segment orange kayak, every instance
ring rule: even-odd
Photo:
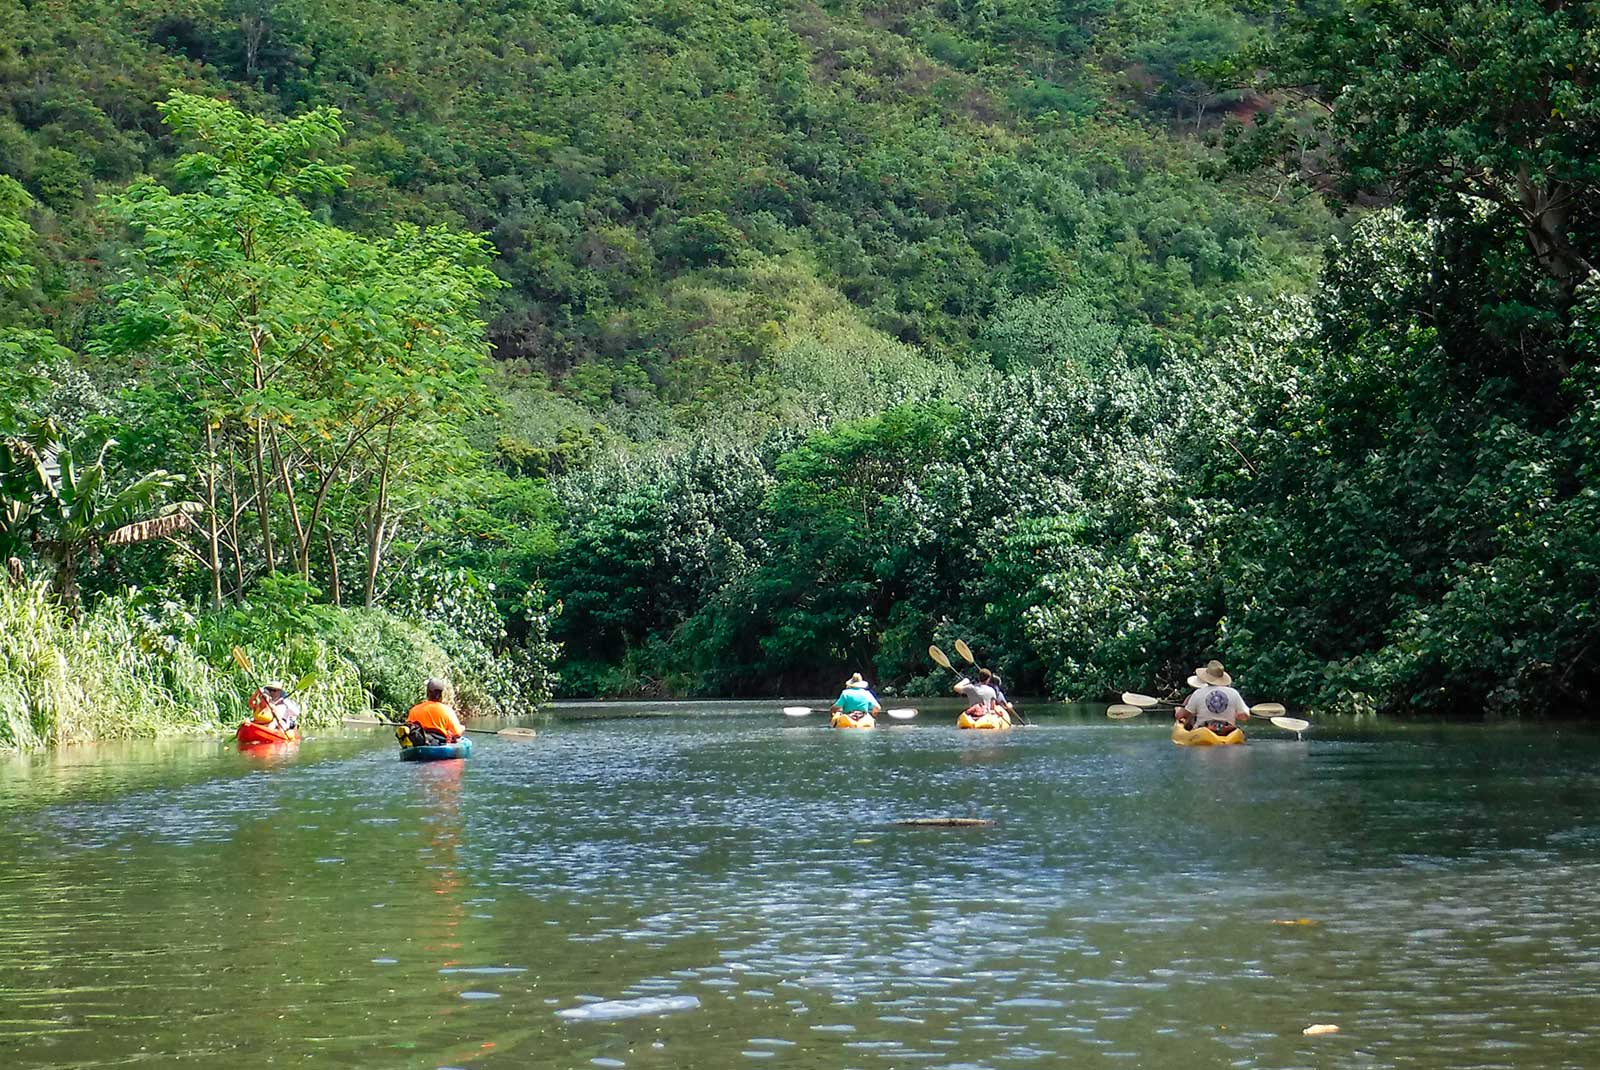
[[[284,732],[269,724],[263,725],[249,720],[240,724],[236,731],[236,738],[241,745],[297,743],[301,739],[298,731],[294,729]]]

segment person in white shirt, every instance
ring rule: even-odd
[[[1196,670],[1189,682],[1199,685],[1181,707],[1175,708],[1175,719],[1182,721],[1186,730],[1210,725],[1220,734],[1227,734],[1249,718],[1249,708],[1238,691],[1232,687],[1232,679],[1218,660],[1212,660],[1204,667]]]
[[[998,697],[997,689],[993,686],[991,671],[982,667],[978,671],[978,678],[976,683],[964,677],[956,684],[954,690],[968,698],[973,705],[966,711],[972,717],[994,712]]]

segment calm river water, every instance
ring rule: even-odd
[[[1303,1067],[1594,1067],[1600,1054],[1600,737],[1571,728],[1322,729],[1305,742],[1262,728],[1245,748],[1177,749],[1155,717],[1131,724],[1063,713],[1004,736],[954,731],[950,713],[877,733],[833,733],[764,705],[652,706],[663,718],[564,720],[528,743],[484,737],[469,763],[400,764],[389,736],[361,729],[309,740],[294,754],[264,760],[216,743],[135,744],[0,761],[0,1065],[15,1070],[74,1067],[714,1068]],[[990,829],[909,829],[891,821],[936,815],[994,818]],[[1310,1023],[1338,1024],[1338,1035],[1303,1037]]]

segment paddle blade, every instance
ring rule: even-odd
[[[252,667],[249,659],[242,648],[236,645],[232,649],[231,654],[234,661],[243,672],[248,675],[254,675],[254,671]]]
[[[535,729],[524,727],[512,727],[500,730],[496,734],[501,737],[513,740],[531,740],[538,736]]]
[[[975,666],[977,662],[969,646],[963,640],[957,639],[954,645],[957,654],[961,657],[968,663]]]
[[[1137,706],[1127,704],[1115,704],[1108,707],[1107,716],[1113,719],[1127,719],[1141,716],[1145,711]]]
[[[931,645],[928,649],[929,654],[933,661],[945,668],[954,672],[954,668],[949,659],[940,648],[935,645]]]
[[[897,708],[885,711],[889,717],[900,720],[906,720],[916,717],[919,711],[914,708]]]
[[[298,692],[303,692],[314,684],[318,678],[318,674],[316,670],[311,670],[298,679],[293,686],[293,691]]]
[[[1269,718],[1281,716],[1286,713],[1286,709],[1282,704],[1274,703],[1259,703],[1250,708],[1251,715]]]
[[[1283,716],[1275,716],[1270,719],[1270,723],[1277,727],[1296,732],[1297,734],[1304,731],[1310,727],[1309,722],[1303,719]]]
[[[782,711],[786,716],[793,717],[801,717],[806,716],[814,712],[813,708],[807,707],[792,707],[783,707]]]
[[[1161,700],[1153,697],[1136,693],[1124,692],[1121,696],[1123,703],[1146,708],[1155,706],[1160,704]]]

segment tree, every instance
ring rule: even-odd
[[[1286,103],[1233,133],[1233,159],[1245,167],[1272,160],[1316,180],[1327,193],[1347,201],[1390,200],[1445,228],[1448,254],[1440,263],[1441,290],[1452,305],[1486,307],[1477,321],[1483,334],[1501,341],[1504,372],[1546,390],[1571,362],[1562,336],[1579,286],[1593,272],[1600,233],[1600,128],[1592,118],[1600,103],[1600,8],[1571,0],[1528,0],[1291,2],[1283,12],[1283,26],[1232,65],[1233,76]]]
[[[57,595],[70,613],[77,616],[80,600],[77,578],[83,562],[96,560],[105,546],[137,543],[170,535],[185,526],[191,506],[186,502],[153,514],[154,508],[166,492],[182,482],[182,478],[158,469],[114,489],[106,457],[116,443],[113,439],[88,437],[69,444],[52,421],[38,423],[29,436],[8,438],[5,443],[6,465],[0,473],[0,493],[4,499],[0,522],[0,553],[14,557],[29,540],[51,567]]]
[[[319,160],[344,134],[337,110],[322,108],[276,124],[246,115],[227,103],[179,93],[159,106],[167,125],[201,148],[178,161],[179,193],[145,179],[112,201],[113,214],[134,229],[139,240],[117,289],[119,315],[109,348],[147,358],[191,409],[198,431],[191,451],[203,498],[202,548],[193,553],[209,572],[212,602],[219,605],[229,584],[237,597],[253,576],[287,565],[309,580],[313,553],[325,551],[337,585],[337,542],[364,544],[363,597],[372,605],[384,557],[401,523],[406,489],[447,473],[468,455],[454,421],[487,405],[482,383],[488,349],[477,308],[498,282],[487,267],[488,247],[481,238],[436,227],[399,226],[388,237],[366,238],[322,222],[304,202],[344,188],[351,171]],[[331,504],[337,496],[345,506],[336,532]]]

